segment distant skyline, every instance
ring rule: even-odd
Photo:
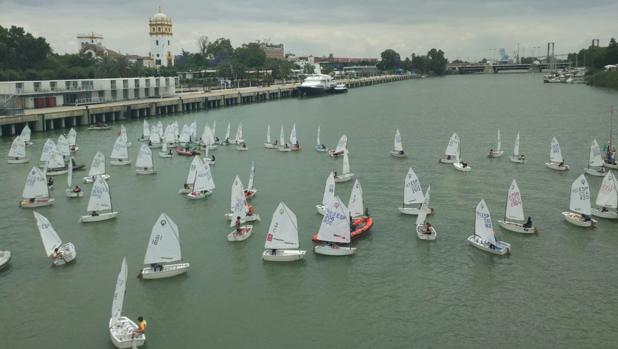
[[[268,39],[273,43],[284,43],[286,53],[324,55],[332,53],[336,56],[377,57],[386,48],[394,48],[403,58],[413,53],[424,54],[432,47],[444,50],[448,59],[475,60],[496,55],[497,48],[505,48],[510,56],[519,44],[521,56],[543,55],[547,42],[556,42],[556,53],[574,52],[589,46],[593,38],[599,38],[601,46],[606,46],[610,38],[618,36],[617,14],[618,2],[606,0],[586,2],[571,0],[526,0],[489,2],[478,0],[407,1],[403,0],[361,1],[352,2],[317,0],[306,2],[279,0],[268,1],[234,0],[219,1],[197,0],[165,1],[155,2],[140,0],[69,1],[65,0],[0,0],[0,25],[7,27],[14,25],[23,27],[34,35],[45,37],[56,53],[75,53],[78,49],[76,34],[93,32],[103,34],[105,47],[124,53],[147,55],[149,50],[148,21],[160,4],[163,12],[172,18],[174,28],[173,45],[176,55],[183,50],[197,52],[197,37],[207,35],[211,41],[221,37],[230,38],[234,47],[247,42]]]

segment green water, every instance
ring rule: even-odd
[[[294,99],[150,119],[183,124],[197,119],[200,134],[204,123],[217,120],[217,135],[221,138],[229,121],[234,129],[242,121],[249,152],[238,152],[232,147],[218,149],[213,173],[217,189],[207,200],[190,201],[177,194],[187,174],[190,158],[156,159],[157,176],[136,176],[134,167],[108,167],[114,207],[121,213],[117,220],[91,224],[78,224],[78,217],[85,213],[90,185],[83,199],[64,198],[65,176],[56,177],[56,204],[38,210],[47,217],[63,239],[77,245],[77,263],[63,268],[52,268],[46,259],[31,210],[17,208],[27,171],[38,159],[45,137],[57,138],[60,131],[32,135],[35,145],[28,149],[31,162],[26,165],[0,165],[0,248],[13,251],[11,266],[0,273],[0,337],[5,348],[112,348],[107,328],[115,282],[122,257],[127,256],[130,276],[125,301],[124,314],[134,319],[141,314],[149,321],[147,348],[337,348],[482,347],[611,347],[618,339],[616,330],[618,222],[601,220],[596,230],[585,230],[565,223],[560,212],[567,209],[571,182],[584,171],[592,138],[603,144],[608,139],[608,105],[618,105],[617,93],[581,86],[543,84],[538,75],[461,76],[401,82],[350,90],[349,94],[309,99]],[[313,150],[318,123],[322,130],[322,142],[332,147],[343,132],[348,133],[351,167],[363,185],[365,202],[376,222],[370,235],[354,244],[358,249],[355,257],[318,257],[311,252],[311,236],[318,228],[322,217],[315,212],[328,172],[341,167],[341,163]],[[514,177],[522,190],[526,214],[530,214],[541,231],[538,236],[524,236],[502,231],[502,238],[512,244],[511,256],[493,257],[467,245],[466,238],[473,230],[475,205],[485,197],[495,221],[501,217],[508,185]],[[165,211],[179,226],[184,259],[192,264],[188,274],[165,280],[141,281],[134,277],[140,269],[151,227],[160,213]],[[297,215],[302,247],[309,251],[304,262],[284,264],[264,263],[260,258],[271,215],[279,201],[284,201]],[[252,202],[263,221],[254,225],[254,236],[242,243],[227,243],[229,194],[235,174],[246,183],[251,161],[255,161],[257,195]],[[438,230],[438,239],[434,242],[418,241],[413,228],[415,218],[398,214],[404,176],[411,165],[424,186],[432,185],[432,202],[438,213],[429,219]],[[78,128],[78,162],[89,164],[96,150],[110,154],[119,124],[111,131],[93,132]],[[263,149],[266,125],[270,124],[276,139],[281,123],[289,130],[295,121],[303,151],[295,154]],[[473,172],[463,173],[437,162],[454,130],[462,138],[462,158],[469,160]],[[556,135],[571,170],[563,174],[545,168],[551,137]],[[409,159],[399,161],[388,156],[396,127],[400,129]],[[529,159],[527,165],[512,164],[508,159],[517,130],[521,132],[521,149]],[[133,146],[129,153],[135,161],[142,122],[125,122]],[[485,157],[492,144],[501,127],[505,157],[491,160]],[[352,182],[337,185],[337,193],[347,202]],[[602,178],[589,177],[594,200]],[[0,154],[7,154],[11,139],[1,139]],[[78,181],[85,172],[75,172]]]

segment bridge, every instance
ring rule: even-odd
[[[497,73],[501,71],[536,71],[540,72],[543,70],[549,69],[552,64],[548,63],[532,64],[504,63],[493,64],[474,63],[470,64],[449,64],[446,70],[453,74],[485,73]],[[554,66],[557,70],[571,66],[571,62],[556,62]]]

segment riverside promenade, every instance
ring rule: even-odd
[[[15,115],[0,116],[0,136],[12,136],[19,133],[26,124],[34,131],[42,131],[69,128],[75,126],[92,124],[96,122],[110,123],[115,121],[193,111],[218,108],[243,104],[269,101],[298,96],[298,83],[288,84],[194,92],[179,93],[171,97],[130,100],[75,106],[62,106],[49,108],[29,109],[24,110],[23,114]],[[336,80],[340,83],[344,83],[350,88],[354,88],[409,79],[410,75],[385,75],[364,78]]]

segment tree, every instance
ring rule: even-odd
[[[400,68],[401,64],[401,59],[399,53],[398,53],[392,49],[387,49],[381,53],[381,60],[378,64],[378,68],[382,70],[394,70]]]
[[[208,47],[209,43],[208,36],[202,35],[197,40],[198,48],[201,55],[205,57]]]
[[[446,71],[448,60],[444,56],[444,52],[441,50],[437,50],[433,48],[427,53],[428,65],[428,70],[432,73],[436,75],[444,75]]]
[[[234,50],[234,57],[236,61],[250,68],[256,68],[263,67],[266,61],[266,55],[258,43],[247,43],[249,44],[244,44]]]
[[[215,65],[216,64],[233,56],[234,50],[229,39],[220,38],[210,43],[209,42],[206,53],[214,58]]]

